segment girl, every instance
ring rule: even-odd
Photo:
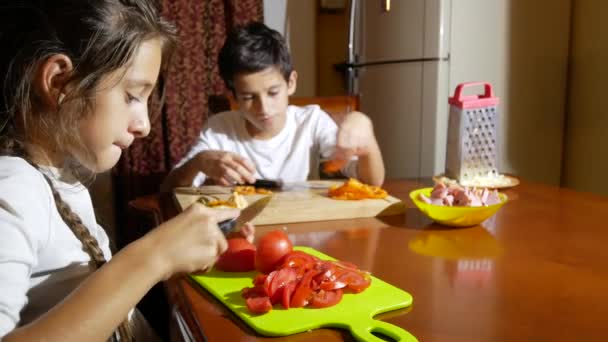
[[[226,242],[215,222],[238,215],[238,211],[214,212],[197,204],[122,250],[110,260],[107,235],[96,223],[88,191],[77,179],[75,170],[104,171],[115,165],[121,153],[133,140],[149,133],[147,101],[154,89],[162,61],[173,46],[173,28],[159,16],[149,0],[31,0],[27,1],[4,1],[0,6],[0,74],[2,78],[0,104],[0,337],[4,341],[99,341],[110,338],[122,341],[150,341],[150,331],[132,309],[145,293],[157,282],[179,272],[191,272],[209,267],[226,248]]]

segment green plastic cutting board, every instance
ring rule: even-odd
[[[268,336],[283,336],[307,331],[323,327],[336,327],[350,330],[353,336],[362,341],[384,341],[371,333],[379,333],[398,341],[408,342],[417,340],[414,336],[399,327],[373,318],[377,314],[407,307],[412,304],[412,295],[373,276],[370,288],[358,294],[345,293],[340,303],[332,307],[319,309],[315,308],[297,308],[285,309],[280,305],[274,305],[270,312],[260,315],[254,315],[249,313],[246,307],[245,301],[241,296],[241,288],[253,286],[252,281],[257,272],[224,272],[213,270],[202,275],[191,276],[193,279],[224,304],[258,333]],[[295,248],[324,259],[331,260],[332,258],[316,250],[306,247]]]

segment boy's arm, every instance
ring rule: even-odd
[[[381,152],[375,137],[374,136],[368,147],[368,153],[365,155],[359,155],[357,163],[357,173],[361,181],[368,184],[379,186],[383,185],[385,174],[385,169]]]
[[[187,187],[192,186],[194,180],[197,175],[201,172],[202,168],[201,166],[203,162],[201,157],[201,153],[197,153],[191,158],[185,162],[181,165],[171,170],[161,185],[161,192],[168,192],[177,187]]]
[[[372,121],[364,114],[360,112],[350,112],[345,118],[340,125],[336,143],[336,150],[333,158],[345,160],[349,160],[354,155],[358,156],[357,167],[358,178],[363,182],[369,184],[379,186],[383,184],[385,175],[385,170],[382,155],[378,144],[374,134]]]
[[[170,191],[174,188],[180,186],[192,186],[192,182],[199,172],[203,173],[209,178],[221,185],[231,185],[235,183],[243,184],[255,182],[255,167],[251,161],[232,152],[215,150],[208,150],[197,153],[189,160],[180,166],[174,169],[166,178],[161,187],[161,191]]]

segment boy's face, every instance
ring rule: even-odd
[[[102,81],[96,95],[94,113],[83,119],[80,124],[80,133],[87,150],[91,152],[94,160],[81,154],[78,159],[88,168],[97,172],[108,170],[117,163],[122,152],[132,143],[134,139],[146,136],[150,130],[147,101],[152,91],[158,77],[161,63],[161,42],[157,39],[152,39],[141,44],[137,51],[131,64],[124,69],[117,70]]]
[[[296,89],[297,73],[293,70],[287,82],[277,67],[270,67],[261,71],[247,74],[236,74],[234,84],[236,100],[247,121],[247,128],[250,134],[255,138],[266,139],[270,138],[278,134],[285,125],[288,102],[288,97],[294,93]]]

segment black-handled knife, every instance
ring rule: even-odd
[[[228,236],[230,233],[238,231],[245,223],[250,222],[266,207],[272,198],[272,196],[266,196],[257,200],[242,210],[239,216],[235,218],[225,220],[220,222],[218,226],[225,236]]]
[[[283,181],[281,180],[261,179],[256,179],[256,180],[253,184],[249,184],[257,188],[275,189],[279,189],[283,187]]]

